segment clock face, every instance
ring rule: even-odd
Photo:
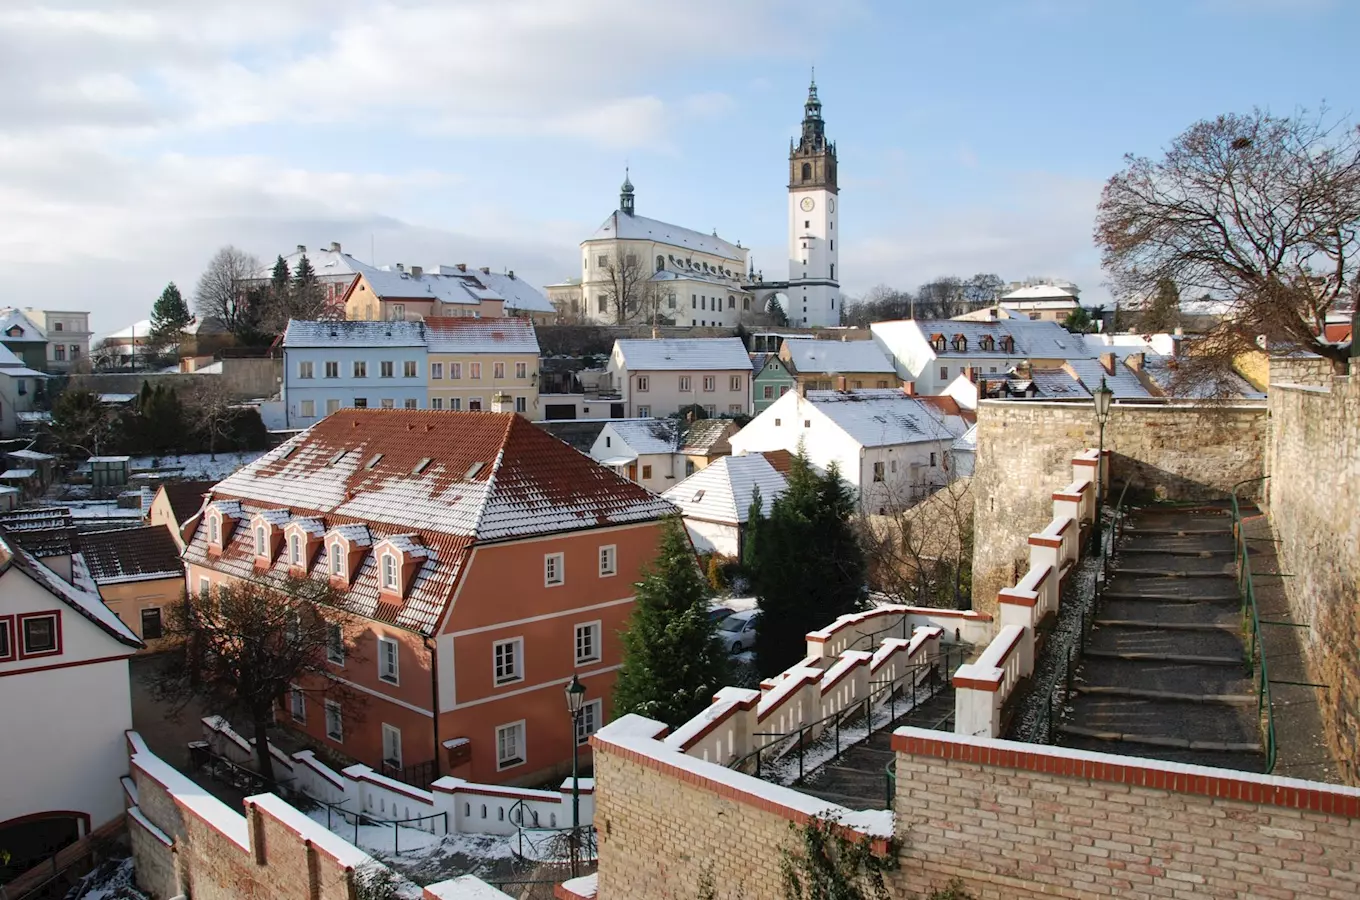
[[[815,202],[813,198],[809,197],[805,197],[800,204],[803,211],[808,212],[812,211],[815,206]]]
[[[835,211],[835,202],[833,198],[828,201],[828,211],[834,213]]]

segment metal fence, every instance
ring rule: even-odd
[[[337,817],[347,828],[352,825],[353,831],[352,843],[356,846],[363,847],[360,838],[362,827],[370,827],[385,829],[390,826],[393,834],[393,854],[401,853],[401,827],[427,834],[447,835],[449,831],[448,826],[448,813],[444,812],[398,820],[381,819],[364,812],[345,809],[344,803],[336,804],[316,800],[317,805],[327,808],[327,829],[335,832],[335,822]],[[431,822],[441,822],[441,829],[437,831],[420,827],[418,823]],[[370,840],[368,844],[373,847],[374,842]]]
[[[1269,476],[1240,481],[1233,488],[1231,494],[1236,573],[1242,604],[1243,618],[1250,623],[1250,642],[1245,661],[1247,672],[1253,679],[1258,702],[1258,716],[1264,736],[1266,755],[1265,773],[1273,772],[1277,756],[1277,745],[1268,665],[1261,632],[1261,621],[1254,589],[1248,544],[1243,526],[1238,496],[1241,487],[1267,480]]]

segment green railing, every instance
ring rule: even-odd
[[[1262,638],[1260,617],[1254,590],[1248,543],[1244,532],[1238,497],[1239,490],[1248,484],[1263,483],[1269,476],[1240,481],[1232,488],[1231,497],[1236,563],[1236,573],[1241,596],[1243,618],[1250,616],[1250,645],[1245,660],[1248,673],[1254,679],[1258,702],[1258,718],[1262,719],[1265,736],[1266,764],[1265,773],[1272,772],[1276,762],[1277,746],[1268,665]]]

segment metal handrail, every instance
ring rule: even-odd
[[[1268,480],[1268,475],[1239,482],[1232,487],[1231,496],[1237,577],[1244,616],[1249,611],[1251,619],[1251,642],[1246,661],[1248,673],[1253,677],[1258,700],[1258,720],[1264,711],[1266,755],[1266,774],[1272,773],[1277,757],[1277,743],[1267,659],[1261,633],[1261,624],[1252,575],[1248,544],[1245,536],[1238,497],[1239,490],[1246,485]],[[1259,656],[1259,669],[1256,663]]]

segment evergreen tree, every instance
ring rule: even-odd
[[[295,286],[300,289],[316,284],[316,275],[313,267],[305,253],[299,259],[296,270],[293,275],[293,281]],[[275,264],[275,279],[279,274],[279,262]],[[285,262],[283,272],[288,272]]]
[[[150,338],[152,345],[162,347],[178,342],[181,330],[193,320],[188,306],[174,282],[169,282],[153,305],[151,316],[151,333]]]
[[[635,608],[626,631],[622,633],[624,656],[614,692],[614,716],[636,713],[675,727],[691,718],[709,705],[713,694],[726,683],[728,660],[716,637],[716,627],[708,615],[710,588],[698,568],[690,543],[678,517],[664,521],[658,555],[636,588]]]
[[[1092,333],[1096,331],[1096,321],[1089,310],[1085,307],[1079,306],[1068,314],[1063,323],[1063,327],[1070,332],[1076,334]]]
[[[271,280],[271,290],[278,296],[287,296],[292,276],[287,262],[280,253],[277,258],[272,271]],[[305,255],[302,260],[306,262]]]
[[[816,473],[800,448],[791,463],[786,491],[773,502],[769,518],[759,516],[759,510],[753,503],[747,535],[747,569],[761,612],[757,625],[756,651],[758,671],[764,676],[774,675],[803,658],[806,632],[825,626],[840,615],[860,609],[864,604],[865,558],[852,524],[855,501],[834,463],[823,476]]]
[[[1172,331],[1181,323],[1180,292],[1176,282],[1168,278],[1164,278],[1158,281],[1156,293],[1150,302],[1142,309],[1137,321],[1137,329],[1142,333],[1166,333]]]

